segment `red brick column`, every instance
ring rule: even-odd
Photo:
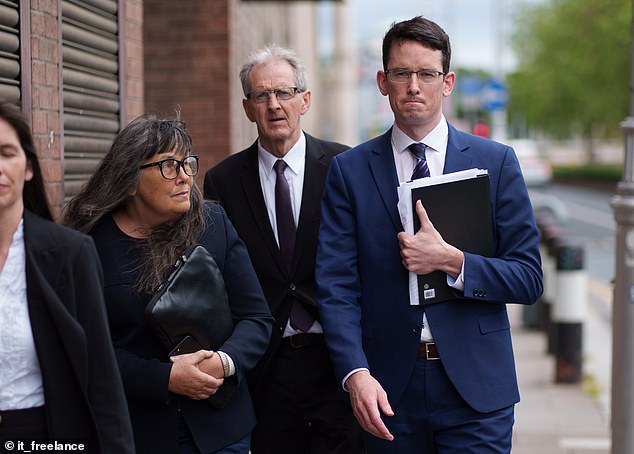
[[[189,0],[185,2],[176,2],[172,0],[145,0],[144,5],[144,36],[145,98],[147,111],[163,116],[173,116],[178,106],[192,136],[195,151],[200,157],[199,183],[205,170],[230,154],[229,61],[230,56],[229,35],[229,0]]]
[[[123,13],[124,15],[124,28],[123,32],[125,40],[122,50],[125,80],[121,82],[125,95],[123,110],[124,114],[121,119],[122,126],[145,112],[144,105],[144,99],[143,78],[144,74],[143,53],[143,0],[125,0]]]
[[[59,63],[61,59],[60,26],[58,19],[59,6],[57,2],[50,1],[31,2],[30,20],[31,26],[30,34],[31,42],[31,69],[32,117],[32,129],[36,147],[38,151],[48,197],[55,216],[59,215],[63,200],[63,164],[60,141],[61,121],[60,117],[61,105],[61,74],[59,68]],[[30,62],[22,62],[23,66]]]

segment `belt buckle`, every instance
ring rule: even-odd
[[[429,347],[432,345],[436,346],[434,342],[427,342],[429,343],[425,343],[425,352],[426,360],[439,360],[438,354],[434,357],[430,357],[430,352]]]
[[[299,349],[304,347],[304,343],[300,335],[293,335],[289,337],[289,341],[290,345],[293,349]]]

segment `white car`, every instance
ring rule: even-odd
[[[512,139],[505,142],[514,149],[517,157],[527,186],[541,186],[551,181],[552,177],[552,168],[550,164],[540,153],[536,141],[529,139]]]

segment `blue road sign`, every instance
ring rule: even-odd
[[[506,87],[504,83],[498,80],[492,79],[484,87],[482,93],[482,104],[485,110],[491,112],[503,110],[507,106],[508,95]]]

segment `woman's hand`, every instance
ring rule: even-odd
[[[224,371],[221,360],[219,354],[215,354],[201,361],[199,365],[200,370],[216,378],[220,379],[224,379]]]
[[[214,394],[224,381],[222,378],[217,378],[207,373],[203,372],[200,368],[201,362],[208,360],[214,356],[218,356],[212,351],[200,350],[194,353],[176,356],[171,358],[173,363],[169,379],[168,390],[174,393],[187,396],[192,399],[197,400],[205,399]]]

